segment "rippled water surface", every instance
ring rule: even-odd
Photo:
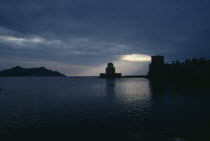
[[[0,139],[7,140],[37,140],[42,141],[49,140],[143,140],[148,141],[152,140],[175,141],[189,141],[210,140],[210,94],[208,90],[188,89],[181,89],[170,87],[160,87],[151,83],[145,79],[117,79],[113,80],[101,79],[93,77],[84,77],[78,78],[62,77],[46,78],[42,77],[26,78],[17,77],[15,78],[0,78],[0,110]]]

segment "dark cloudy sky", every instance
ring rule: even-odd
[[[130,60],[123,59],[123,57],[134,54],[151,56],[152,55],[164,55],[168,62],[177,59],[182,60],[195,57],[205,57],[210,59],[210,0],[0,0],[0,69],[4,69],[19,65],[25,67],[35,67],[44,66],[50,69],[59,71],[68,75],[96,75],[104,70],[106,63],[110,62],[114,62],[118,72],[122,72],[126,75],[131,74],[146,74],[148,67],[148,61]]]

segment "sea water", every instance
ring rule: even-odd
[[[154,140],[171,141],[197,141],[210,139],[210,94],[208,90],[189,88],[188,89],[159,86],[157,86],[146,79],[137,78],[117,79],[102,79],[95,77],[2,77],[0,80],[0,111],[0,140],[37,140],[41,141],[52,140],[130,140],[152,141]]]

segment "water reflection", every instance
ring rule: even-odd
[[[127,80],[123,80],[119,83],[118,83],[119,85],[118,89],[121,93],[122,99],[128,104],[130,104],[138,102],[138,103],[147,102],[149,103],[151,100],[151,94],[150,90],[149,81],[145,79],[132,79],[128,80],[128,79]]]
[[[115,105],[116,95],[116,80],[114,79],[106,79],[105,82],[105,94],[106,100],[105,98],[106,102],[105,102],[107,105],[107,107],[112,109]]]
[[[164,95],[165,91],[166,88],[165,88],[163,84],[149,81],[149,84],[151,95],[153,98],[159,97]]]
[[[205,140],[209,140],[210,137],[208,133],[210,125],[209,119],[210,119],[209,105],[210,93],[203,90],[196,90],[192,88],[190,90],[174,87],[159,83],[151,83],[145,79],[109,79],[87,78],[82,79],[56,78],[0,78],[0,85],[4,92],[0,97],[0,137],[4,136],[6,137],[14,135],[22,137],[28,136],[28,140],[31,140],[38,136],[44,135],[47,139],[64,140],[74,140],[91,140],[93,138],[108,140],[137,140],[152,141],[156,140],[169,141],[176,139],[183,138],[190,141],[197,137],[196,141]],[[37,140],[44,139],[39,136]]]
[[[210,98],[209,92],[210,93],[208,89],[201,89],[198,87],[183,87],[178,84],[161,82],[162,83],[154,82],[150,82],[150,85],[152,98],[151,115],[150,114],[152,128],[157,137],[169,140],[169,139],[182,138],[186,140],[205,140],[210,137],[206,135],[206,131],[210,128],[205,124],[209,122],[210,113],[207,109],[209,104],[208,100],[206,100]]]
[[[116,83],[115,85],[116,82],[115,81],[117,80],[113,79],[106,79],[106,94],[109,96],[114,96],[115,94],[115,87]]]

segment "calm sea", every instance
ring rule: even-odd
[[[0,78],[0,110],[0,141],[12,140],[16,141],[33,140],[39,141],[54,140],[66,140],[71,141],[82,140],[118,140],[161,141],[206,141],[210,140],[210,93],[208,90],[189,88],[188,89],[161,86],[151,83],[145,79],[120,79],[110,80],[93,77],[82,77],[78,78],[64,77],[16,77],[12,78]]]

